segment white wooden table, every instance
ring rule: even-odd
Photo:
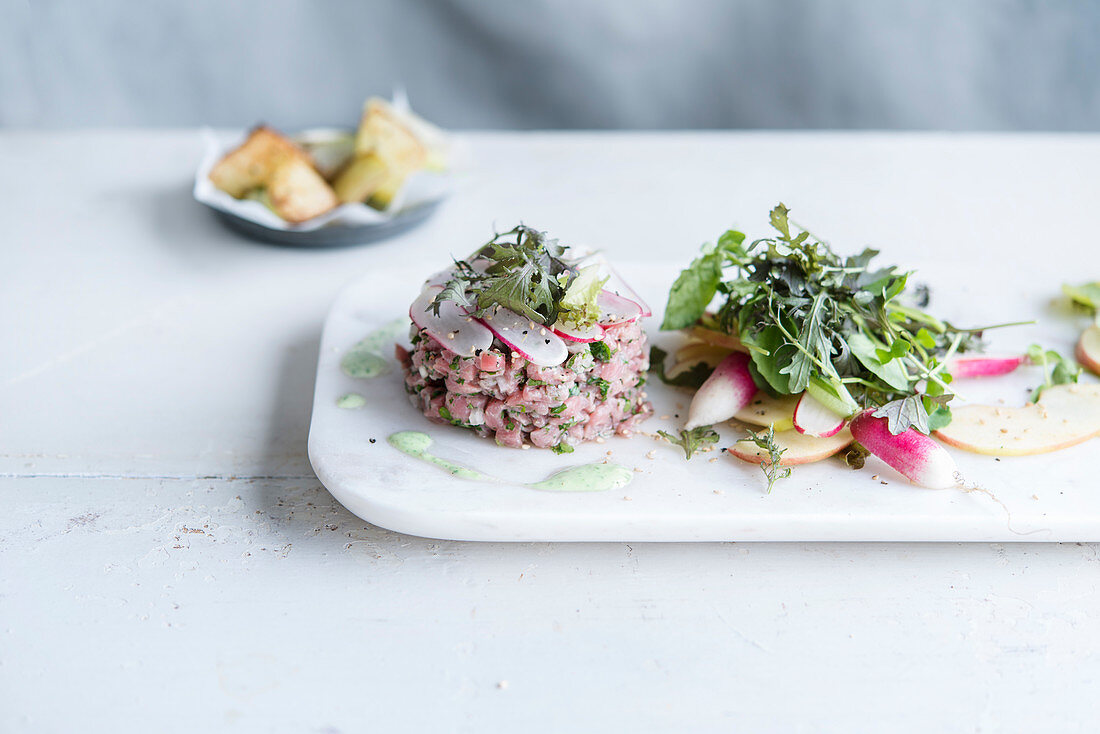
[[[779,199],[835,242],[922,242],[931,257],[972,259],[1004,238],[1032,238],[1048,253],[1065,241],[1096,240],[1100,136],[1018,137],[745,134],[621,135],[472,135],[479,168],[468,187],[423,228],[393,241],[353,250],[303,251],[253,244],[226,231],[188,196],[201,142],[196,131],[0,134],[0,338],[0,732],[382,731],[1094,731],[1100,712],[1100,557],[1095,546],[926,544],[499,545],[428,541],[370,527],[337,506],[313,476],[304,453],[320,323],[340,286],[378,263],[401,259],[433,265],[484,240],[491,226],[525,222],[607,248],[613,257],[683,256],[733,222],[756,227]],[[1055,279],[1073,266],[1039,259],[1021,265]],[[849,207],[822,206],[823,190]]]

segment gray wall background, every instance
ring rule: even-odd
[[[247,1],[0,0],[0,125],[17,127],[248,125],[261,119],[286,128],[354,121],[364,97],[404,84],[415,107],[429,118],[453,128],[839,128],[1100,130],[1100,2],[1061,0],[932,0],[906,3],[889,0],[515,0]]]

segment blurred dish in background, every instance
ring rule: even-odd
[[[358,130],[313,128],[289,137],[264,124],[253,129],[236,148],[207,131],[207,151],[196,175],[194,197],[215,210],[228,225],[252,237],[290,245],[325,246],[355,244],[390,236],[424,220],[452,190],[464,155],[448,134],[412,113],[401,94],[392,104],[377,97],[367,100]]]

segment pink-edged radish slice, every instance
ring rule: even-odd
[[[716,424],[730,419],[751,402],[757,390],[748,368],[749,359],[747,355],[735,352],[730,354],[721,361],[695,394],[689,407],[687,429]]]
[[[774,432],[774,440],[779,448],[784,449],[779,462],[779,466],[792,466],[817,462],[833,456],[851,444],[853,435],[846,428],[832,436],[823,438],[808,436],[793,430],[779,431]],[[770,460],[768,452],[758,447],[749,439],[742,439],[728,448],[728,453],[739,459],[755,464]]]
[[[438,316],[430,309],[433,299],[442,289],[437,286],[425,288],[410,307],[409,315],[413,322],[439,342],[443,347],[461,356],[472,357],[479,351],[488,350],[493,345],[494,336],[492,332],[477,320],[469,316],[459,305],[452,301],[441,302]]]
[[[1025,357],[1021,355],[1007,355],[1003,356],[987,355],[958,356],[948,364],[947,371],[955,378],[967,378],[996,376],[1010,373],[1019,367],[1024,361]]]
[[[800,397],[793,414],[793,424],[796,431],[809,436],[818,437],[830,437],[837,434],[844,426],[847,418],[835,412],[824,405],[807,392]]]
[[[601,311],[599,323],[604,326],[612,326],[623,323],[633,322],[642,317],[642,307],[632,301],[607,290],[602,290],[597,297],[597,304]]]
[[[1100,326],[1094,324],[1083,332],[1076,346],[1075,355],[1078,362],[1094,373],[1100,375]]]
[[[597,251],[584,256],[575,266],[579,269],[592,265],[597,265],[599,276],[608,279],[604,285],[605,290],[635,303],[641,310],[640,317],[645,318],[652,316],[652,310],[644,300],[626,281],[607,260],[603,253]]]
[[[590,327],[579,327],[572,323],[557,321],[551,328],[555,334],[567,341],[586,343],[590,343],[600,341],[604,335],[604,329],[596,323]]]
[[[526,359],[535,364],[544,367],[558,366],[566,360],[569,354],[566,343],[549,328],[536,323],[509,310],[498,307],[489,312],[481,321],[502,341]]]
[[[932,489],[941,489],[958,485],[956,464],[948,452],[932,438],[911,428],[897,435],[890,433],[887,418],[873,416],[872,411],[868,410],[856,416],[851,422],[849,427],[854,439],[870,452],[917,485]]]

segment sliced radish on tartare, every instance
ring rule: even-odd
[[[686,429],[690,430],[702,426],[712,425],[731,419],[751,401],[758,390],[748,369],[749,359],[747,355],[735,352],[724,358],[695,394],[690,405]]]
[[[853,438],[867,450],[917,485],[932,489],[939,489],[958,486],[957,469],[955,462],[945,449],[932,438],[912,428],[895,435],[889,431],[887,418],[873,416],[873,411],[867,410],[854,417],[849,426]]]
[[[590,343],[602,340],[604,333],[604,329],[598,324],[594,324],[588,327],[582,327],[570,322],[559,320],[550,327],[554,333],[567,341],[586,343]]]
[[[431,304],[437,294],[443,289],[435,286],[425,288],[411,306],[409,314],[412,321],[447,349],[461,356],[470,357],[481,351],[488,350],[492,345],[494,337],[492,332],[476,319],[469,316],[459,305],[452,301],[444,301],[439,304],[439,314],[435,314]]]
[[[806,391],[800,398],[793,414],[793,426],[798,432],[809,436],[820,437],[829,437],[837,434],[845,425],[847,417],[837,413],[814,398],[810,393]]]
[[[493,309],[482,318],[481,322],[502,341],[526,359],[540,366],[546,367],[557,366],[563,363],[569,354],[566,344],[551,328],[538,324],[531,320],[509,310],[497,307]]]
[[[607,290],[602,290],[597,297],[597,304],[601,312],[599,323],[604,326],[612,326],[622,323],[630,323],[636,321],[643,316],[643,308],[633,301]]]

